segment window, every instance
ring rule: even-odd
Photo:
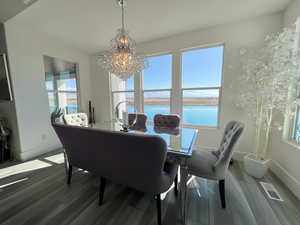
[[[164,55],[160,56],[148,57],[149,67],[143,71],[142,77],[143,83],[142,87],[144,95],[143,94],[144,104],[144,112],[147,116],[149,121],[153,121],[154,115],[157,114],[170,114],[171,110],[170,109],[170,99],[172,83],[172,55]]]
[[[134,104],[139,112],[143,112],[147,115],[148,121],[153,122],[154,114],[168,114],[172,113],[181,115],[183,125],[188,126],[197,126],[214,127],[218,126],[219,118],[219,100],[221,92],[223,57],[223,45],[209,48],[184,51],[176,51],[171,54],[167,54],[148,57],[149,67],[144,70],[141,74],[136,74],[124,82],[119,79],[115,76],[111,75],[112,100],[114,106],[121,101],[127,101],[126,110],[129,112],[134,110]],[[139,79],[134,83],[134,77]],[[134,97],[136,97],[136,103]]]
[[[288,115],[285,119],[285,123],[286,123],[284,132],[284,136],[287,141],[291,141],[299,145],[300,143],[300,89],[299,85],[297,86],[298,92],[296,98],[296,107],[295,114],[292,119],[288,118]]]
[[[112,112],[115,113],[115,109],[118,103],[122,102],[126,102],[120,107],[125,107],[120,110],[128,111],[126,112],[131,113],[135,111],[134,106],[134,76],[132,76],[128,79],[125,81],[122,80],[113,74],[111,74],[111,78],[112,98],[112,108],[113,106]]]
[[[296,81],[293,87],[291,87],[289,95],[292,99],[290,100],[295,100],[296,104],[290,104],[290,108],[287,108],[288,112],[284,119],[283,135],[283,139],[297,148],[300,149],[300,85],[299,81],[300,80]],[[296,23],[296,30],[300,30],[300,19],[299,17]],[[299,50],[300,50],[300,44],[299,42],[294,50],[294,54],[295,53]],[[296,32],[296,37],[295,38],[297,41],[300,37],[300,36],[299,32]],[[289,116],[290,112],[295,112],[294,116]],[[298,73],[300,72],[298,69]]]
[[[298,103],[297,109],[295,123],[293,135],[293,139],[298,143],[300,142],[300,106]]]
[[[218,126],[219,108],[219,99],[222,75],[223,55],[223,46],[208,48],[182,52],[181,56],[182,62],[182,114],[183,124],[190,125],[194,125],[214,127]]]
[[[48,93],[48,98],[50,110],[52,113],[57,107],[62,109],[64,113],[68,114],[69,113],[75,113],[79,111],[78,95],[77,78],[77,68],[76,64],[67,62],[57,59],[50,57],[46,56],[44,57],[45,73],[45,81],[46,89]]]

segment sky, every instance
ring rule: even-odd
[[[186,51],[182,53],[182,88],[217,87],[221,86],[221,79],[223,59],[223,46],[218,46],[216,47]],[[149,67],[143,71],[143,90],[160,89],[170,89],[172,85],[172,54],[167,54],[169,55],[156,56],[148,58]],[[183,93],[184,97],[218,97],[218,91],[214,90],[196,90],[194,91],[184,91]],[[171,95],[167,90],[163,92],[147,92],[144,97],[168,97]],[[65,82],[67,90],[76,90],[76,84],[75,79],[64,79],[61,81]],[[125,82],[126,90],[134,90],[134,76],[132,76]],[[48,90],[53,88],[50,77],[48,77],[48,81],[46,81],[46,86]],[[67,78],[71,75],[67,72],[59,74],[62,78]]]
[[[182,53],[182,88],[218,87],[221,86],[221,81],[223,58],[223,52],[224,46],[218,46],[216,47],[186,51]],[[171,88],[172,82],[172,55],[164,55],[160,56],[148,57],[149,67],[143,71],[143,90],[158,89],[166,89]],[[201,97],[199,96],[207,97],[211,96],[215,97],[219,94],[215,90],[211,91],[208,90],[204,91],[184,91],[184,97]],[[125,81],[126,90],[134,90],[134,75]],[[170,95],[165,91],[161,96],[168,95]]]
[[[59,77],[62,79],[57,81],[60,82],[65,85],[63,89],[64,90],[72,91],[76,91],[76,82],[75,78],[68,78],[70,77],[70,73],[68,72],[62,72],[64,73],[60,73]],[[46,74],[46,86],[47,90],[53,90],[53,75],[51,74]]]

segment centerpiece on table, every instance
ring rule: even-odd
[[[135,115],[130,119],[132,120],[129,120],[129,115],[126,109],[126,104],[131,104],[127,101],[122,101],[118,103],[115,108],[115,117],[116,119],[120,124],[122,128],[122,130],[120,131],[128,132],[129,128],[135,124],[137,120],[137,114],[136,112],[132,113]]]

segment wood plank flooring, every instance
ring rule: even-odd
[[[24,163],[7,163],[0,166],[0,224],[7,225],[96,225],[156,225],[156,205],[153,197],[136,191],[121,185],[114,184],[110,182],[105,190],[104,203],[100,208],[97,203],[98,197],[99,179],[91,174],[81,170],[75,170],[71,186],[66,185],[66,177],[61,153],[55,152],[53,157],[44,156],[32,161]],[[300,201],[270,172],[263,181],[273,183],[280,193],[285,202],[278,202],[268,198],[257,180],[247,175],[244,171],[241,163],[236,162],[230,168],[226,182],[226,189],[227,207],[225,211],[220,205],[218,186],[216,182],[199,178],[193,178],[189,184],[187,200],[187,225],[300,225]],[[163,202],[163,225],[179,225],[178,201],[172,189],[166,196]]]

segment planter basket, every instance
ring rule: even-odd
[[[256,159],[254,154],[249,154],[244,157],[244,166],[247,173],[252,176],[259,179],[264,177],[268,170],[268,165],[270,161],[271,160],[260,160]]]

